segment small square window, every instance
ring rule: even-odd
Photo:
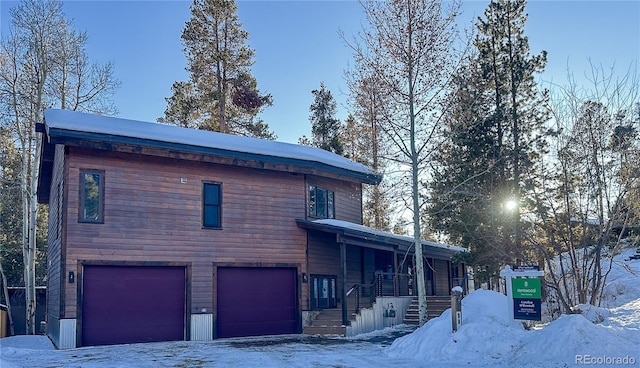
[[[208,228],[221,228],[222,215],[221,212],[222,208],[221,204],[222,200],[221,195],[221,183],[204,183],[203,190],[203,227]]]
[[[104,172],[96,170],[82,170],[80,174],[80,205],[79,222],[102,223],[104,222]]]

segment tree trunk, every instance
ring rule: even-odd
[[[409,70],[410,81],[409,88],[410,104],[409,102],[410,118],[410,138],[411,160],[412,188],[413,220],[413,229],[416,265],[417,290],[419,306],[419,325],[422,326],[427,322],[427,303],[425,282],[424,261],[422,251],[421,231],[420,210],[419,185],[419,176],[418,153],[416,149],[415,136],[415,117],[413,97],[412,76],[412,69],[410,65]]]
[[[23,195],[23,251],[24,273],[25,292],[26,318],[26,334],[36,334],[36,329],[35,317],[36,309],[35,272],[35,263],[37,246],[36,241],[37,199],[37,180],[39,172],[39,159],[41,148],[41,133],[35,133],[35,152],[33,157],[27,152],[23,158],[23,173],[22,177]],[[28,174],[30,171],[31,177]]]
[[[27,296],[27,328],[30,334],[36,334],[36,322],[35,318],[37,301],[36,296],[36,283],[35,262],[37,255],[37,238],[36,234],[37,216],[37,185],[39,174],[39,165],[41,150],[42,133],[35,133],[35,156],[32,165],[32,169],[30,185],[31,189],[29,195],[30,195],[29,222],[29,248],[30,250],[29,263],[24,265],[26,270],[28,268],[31,276],[29,280],[25,280],[25,289]]]
[[[422,326],[427,322],[427,303],[425,282],[424,263],[422,251],[420,211],[419,182],[419,154],[416,148],[416,122],[414,84],[413,47],[413,35],[412,22],[408,23],[408,74],[407,78],[408,86],[409,117],[410,121],[410,144],[412,187],[413,227],[416,264],[417,289],[419,306],[419,325]],[[412,19],[411,12],[411,6],[407,6],[409,13],[408,19]]]
[[[33,299],[30,290],[31,280],[33,277],[30,266],[31,262],[31,244],[29,236],[30,207],[29,181],[28,174],[31,168],[29,165],[30,157],[30,149],[23,147],[21,184],[23,220],[22,227],[23,266],[23,274],[25,287],[26,323],[26,333],[30,334],[31,329],[30,320],[31,322],[30,311]]]
[[[413,202],[414,241],[416,264],[417,289],[419,305],[419,322],[420,326],[424,325],[427,321],[427,304],[424,267],[424,261],[422,251],[421,232],[419,206],[418,180],[417,165],[417,160],[415,156],[412,164],[413,168],[412,178]],[[412,138],[412,147],[416,148]]]

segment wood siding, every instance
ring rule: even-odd
[[[57,319],[64,318],[61,309],[62,298],[61,300],[61,289],[63,284],[68,280],[64,277],[63,260],[63,251],[62,246],[65,235],[64,216],[64,207],[65,203],[63,199],[65,191],[65,183],[64,179],[65,165],[65,161],[64,146],[56,145],[49,202],[48,244],[47,251],[47,314]]]
[[[342,280],[340,272],[340,245],[336,241],[336,236],[332,234],[328,234],[309,230],[308,261],[309,275],[319,275],[336,276],[336,292],[338,300],[342,294]],[[346,286],[347,290],[355,284],[363,283],[362,276],[362,248],[351,245],[347,245],[346,250],[346,265],[347,269]],[[304,294],[306,299],[309,298],[308,294]]]
[[[363,283],[362,276],[363,271],[362,268],[362,247],[359,247],[351,245],[347,245],[346,252],[347,250],[347,273],[346,286],[347,290],[351,288],[354,284],[359,284]]]
[[[434,267],[435,271],[434,275],[435,283],[435,295],[442,296],[450,295],[450,286],[449,265],[449,261],[434,259]]]
[[[297,227],[295,218],[304,218],[306,188],[303,175],[229,166],[93,150],[69,147],[67,185],[68,198],[65,216],[67,221],[66,271],[81,272],[81,262],[85,261],[146,263],[154,262],[190,264],[191,312],[213,309],[213,264],[280,264],[299,265],[299,273],[307,272],[305,262],[306,231]],[[77,223],[79,206],[79,174],[81,169],[105,170],[104,224]],[[202,182],[222,182],[222,230],[202,229]],[[65,312],[68,319],[77,316],[77,284],[67,284]],[[302,291],[307,296],[306,283]]]
[[[308,269],[310,275],[331,275],[340,276],[340,250],[338,245],[336,242],[336,236],[332,234],[327,234],[309,230],[308,243]]]

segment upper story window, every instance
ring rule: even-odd
[[[79,222],[102,223],[104,222],[104,171],[96,170],[81,170],[80,175],[80,181]]]
[[[325,218],[334,219],[335,217],[334,192],[310,184],[309,189],[309,217]]]
[[[203,227],[208,228],[221,228],[222,214],[222,185],[219,183],[204,183],[203,188]]]

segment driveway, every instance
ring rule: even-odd
[[[258,367],[262,368],[279,367],[333,367],[337,368],[386,366],[403,367],[420,367],[419,362],[409,357],[405,359],[389,358],[384,351],[396,338],[411,332],[415,329],[409,326],[400,326],[399,328],[363,335],[353,338],[300,335],[221,339],[207,342],[187,341],[90,347],[67,350],[42,349],[42,340],[47,338],[40,336],[21,337],[27,339],[34,339],[33,348],[23,344],[12,347],[11,338],[0,340],[2,351],[0,363],[3,368],[26,367],[156,367]]]

